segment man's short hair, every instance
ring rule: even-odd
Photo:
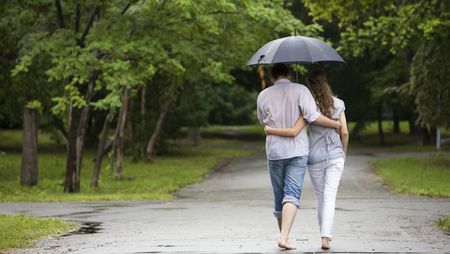
[[[290,75],[290,73],[289,69],[287,65],[283,63],[277,63],[273,65],[272,64],[271,70],[271,74],[272,78],[276,80],[277,79],[280,77],[286,77]]]

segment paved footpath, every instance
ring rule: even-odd
[[[316,217],[314,199],[309,177],[305,177],[305,186],[302,198],[302,206],[298,213],[291,236],[298,249],[294,251],[281,251],[275,246],[278,234],[275,220],[272,215],[272,195],[264,155],[261,153],[254,157],[236,160],[212,174],[202,183],[190,186],[177,193],[178,199],[164,202],[107,202],[83,203],[0,203],[0,213],[22,213],[40,216],[55,216],[67,220],[98,226],[99,232],[91,234],[78,234],[42,240],[32,249],[14,251],[13,253],[187,253],[287,253],[320,252],[320,239]],[[331,252],[450,252],[450,237],[437,228],[436,220],[445,214],[450,214],[450,199],[441,199],[391,194],[387,188],[381,184],[370,168],[368,161],[385,155],[356,154],[349,156],[338,195],[336,217]]]

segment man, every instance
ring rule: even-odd
[[[295,249],[294,246],[288,243],[288,237],[296,215],[300,202],[301,191],[307,164],[308,150],[308,141],[306,129],[304,128],[296,137],[292,138],[270,135],[266,136],[266,151],[268,163],[268,167],[273,190],[275,207],[274,214],[278,221],[278,225],[280,230],[280,238],[278,242],[279,247],[285,249]],[[257,101],[257,115],[259,120],[262,125],[279,128],[291,128],[301,115],[307,122],[326,127],[339,128],[339,122],[331,120],[321,115],[318,110],[315,102],[309,90],[303,85],[293,83],[289,80],[290,76],[288,65],[278,63],[271,67],[271,75],[274,85],[262,91],[259,95]]]

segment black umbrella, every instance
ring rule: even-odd
[[[290,36],[271,41],[262,46],[250,59],[247,63],[247,65],[271,64],[277,63],[296,64],[304,64],[327,63],[332,62],[345,63],[341,56],[330,46],[321,40],[304,36]]]

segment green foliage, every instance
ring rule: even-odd
[[[33,109],[40,110],[42,108],[42,104],[38,101],[36,100],[32,100],[34,101],[29,101],[26,105],[27,108],[31,108]]]
[[[197,127],[206,125],[208,122],[208,116],[211,106],[214,102],[212,97],[214,93],[212,86],[208,84],[206,85],[193,85],[187,84],[181,92],[180,91],[179,99],[176,104],[176,106],[172,115],[177,120],[173,123],[178,130],[181,126],[179,124],[181,121],[186,126],[190,126]]]
[[[251,124],[256,121],[255,110],[255,103],[257,96],[257,92],[249,92],[242,87],[236,84],[229,85],[215,86],[211,95],[212,105],[208,119],[210,124],[233,125],[240,125]]]
[[[437,223],[440,228],[448,233],[450,233],[450,215],[447,215],[439,219]]]
[[[0,126],[8,128],[20,126],[22,117],[16,117],[22,115],[23,107],[30,101],[39,101],[42,105],[43,114],[49,113],[46,109],[48,100],[50,101],[51,94],[58,89],[51,89],[52,84],[48,82],[44,73],[36,71],[41,67],[46,64],[47,59],[43,57],[36,58],[35,64],[27,67],[28,74],[19,76],[11,77],[11,71],[17,63],[17,58],[21,47],[23,46],[22,41],[28,37],[27,33],[33,26],[38,24],[42,21],[36,13],[30,10],[24,10],[15,3],[11,2],[2,2],[0,5],[1,12],[0,21],[0,32],[3,36],[0,45]],[[40,34],[36,33],[35,37],[38,41]]]
[[[77,225],[73,223],[66,222],[55,218],[40,218],[23,215],[0,215],[0,240],[0,250],[12,248],[21,248],[28,247],[32,242],[34,240],[52,235],[57,235],[72,230],[76,229]]]
[[[432,39],[424,41],[418,50],[412,62],[411,75],[411,79],[409,88],[409,92],[415,96],[415,102],[418,107],[419,116],[418,120],[422,126],[450,126],[450,85],[448,80],[450,72],[450,64],[448,60],[450,57],[450,45],[448,42],[448,37],[440,36]]]
[[[316,20],[324,20],[331,22],[333,18],[337,18],[339,27],[342,29],[340,45],[341,50],[346,54],[355,56],[359,56],[366,53],[366,49],[372,50],[381,47],[389,48],[393,54],[407,47],[416,40],[428,39],[440,33],[447,32],[450,26],[449,17],[450,16],[448,2],[439,0],[423,1],[417,0],[400,2],[395,0],[383,1],[372,1],[368,0],[358,1],[321,1],[303,0],[304,4],[309,8],[311,16]]]
[[[138,91],[145,83],[152,96],[148,98],[146,119],[133,118],[135,129],[139,130],[135,140],[145,142],[151,134],[162,104],[169,100],[187,117],[176,125],[204,125],[213,104],[207,102],[213,86],[232,83],[234,79],[231,70],[242,69],[246,60],[263,43],[280,35],[291,34],[294,30],[307,35],[314,35],[322,28],[316,24],[306,26],[286,8],[285,1],[251,0],[217,0],[197,1],[187,0],[165,1],[62,1],[62,16],[65,26],[61,21],[53,1],[38,1],[16,4],[1,3],[6,11],[0,22],[0,28],[7,30],[8,43],[6,49],[15,54],[14,61],[6,61],[8,75],[4,76],[19,95],[23,90],[21,86],[33,77],[40,77],[39,82],[33,82],[35,87],[45,87],[45,96],[35,98],[36,92],[30,89],[30,100],[35,99],[42,101],[45,115],[52,113],[67,126],[69,107],[82,107],[88,105],[97,111],[118,112],[125,88],[132,94],[132,100],[138,104]],[[90,99],[85,96],[89,85],[94,85],[94,93]],[[247,104],[244,111],[237,114],[244,118],[249,117]],[[88,21],[95,16],[92,27]],[[102,14],[95,18],[96,9]],[[1,107],[0,113],[9,111]],[[15,106],[22,103],[10,102]],[[0,94],[7,92],[0,88]],[[76,14],[79,6],[80,16]],[[11,79],[15,79],[17,83],[12,83]],[[166,133],[174,129],[169,127]]]
[[[423,1],[418,0],[408,1],[398,1],[394,0],[384,1],[321,1],[303,0],[304,4],[309,8],[310,14],[316,21],[337,22],[339,29],[339,51],[348,57],[355,57],[369,66],[368,73],[371,90],[371,100],[374,105],[390,106],[396,108],[410,109],[411,101],[415,103],[419,117],[418,122],[422,125],[447,125],[449,117],[446,103],[450,92],[450,87],[445,79],[448,78],[448,64],[442,60],[448,58],[448,47],[446,43],[450,30],[450,5],[448,1],[437,0]],[[436,98],[435,94],[440,94],[440,98]],[[443,107],[437,107],[441,103]]]
[[[450,158],[435,156],[437,157],[425,158],[416,157],[404,158],[395,158],[383,160],[378,160],[373,162],[376,171],[391,188],[396,192],[411,194],[422,195],[437,197],[450,197],[450,185],[448,184],[450,181]]]

